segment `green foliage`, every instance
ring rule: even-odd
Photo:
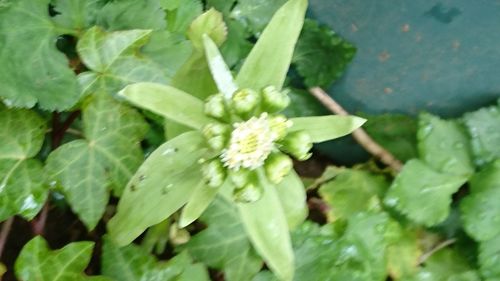
[[[293,62],[298,72],[304,79],[304,83],[309,87],[313,87],[317,86],[324,87],[328,87],[343,74],[347,66],[353,58],[356,52],[356,48],[350,43],[345,41],[326,26],[320,26],[315,20],[306,20],[294,53]]]
[[[16,262],[15,267],[16,276],[19,280],[32,281],[42,281],[46,280],[55,281],[85,280],[104,281],[112,281],[104,277],[90,277],[83,274],[84,269],[86,268],[90,260],[92,251],[94,244],[91,242],[77,242],[66,245],[63,249],[51,251],[46,242],[42,237],[38,236],[28,242],[23,248]]]
[[[107,3],[100,9],[96,21],[98,25],[103,27],[108,30],[144,29],[149,29],[158,30],[163,29],[167,26],[165,20],[166,13],[161,7],[159,0],[147,0],[143,1],[125,0],[113,1]],[[99,0],[93,0],[89,2],[99,2]]]
[[[46,128],[45,121],[35,113],[31,111],[21,109],[15,110],[9,110],[0,105],[0,222],[14,215],[20,215],[27,219],[32,219],[40,210],[47,197],[48,192],[48,187],[45,183],[45,177],[42,164],[39,160],[33,159],[40,150],[43,142]]]
[[[104,213],[109,197],[109,191],[113,189],[114,195],[120,195],[126,184],[142,161],[143,157],[139,143],[145,135],[147,127],[143,119],[135,110],[115,101],[110,96],[102,95],[94,95],[90,101],[83,109],[83,133],[86,139],[76,140],[65,144],[51,153],[47,160],[46,170],[53,185],[57,185],[65,196],[73,210],[79,216],[89,229],[93,229]]]

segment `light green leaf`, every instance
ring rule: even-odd
[[[500,197],[500,159],[484,168],[482,171],[474,175],[470,181],[470,194],[462,200],[460,208],[461,208],[463,225],[465,230],[470,236],[479,241],[486,241],[500,235],[500,205],[498,201]]]
[[[412,229],[403,229],[400,224],[395,224],[395,227],[391,228],[398,233],[392,234],[398,238],[387,246],[387,266],[388,272],[392,279],[404,281],[406,277],[415,275],[418,269],[419,259],[422,254],[417,235],[418,233]]]
[[[48,188],[45,183],[45,176],[43,172],[42,164],[38,160],[32,159],[40,150],[43,142],[46,128],[45,121],[34,112],[26,110],[9,110],[0,105],[0,221],[4,220],[11,216],[18,214],[29,220],[33,218],[39,211],[47,198]]]
[[[238,89],[235,83],[232,75],[222,56],[217,47],[217,46],[207,34],[203,34],[203,41],[205,49],[205,55],[214,80],[219,90],[224,96],[228,101],[232,96]]]
[[[307,198],[306,192],[303,184],[300,178],[293,170],[289,175],[284,178],[281,183],[276,186],[276,190],[285,214],[288,224],[290,230],[292,230],[304,222],[308,214],[308,208],[306,200]]]
[[[471,113],[465,114],[463,118],[471,137],[472,150],[475,157],[475,161],[476,165],[481,166],[496,159],[500,158],[500,132],[499,128],[500,120],[500,111],[498,106],[487,107]]]
[[[103,277],[90,277],[83,274],[84,269],[86,268],[90,260],[94,242],[77,242],[66,245],[63,249],[51,251],[46,242],[42,237],[38,236],[31,240],[24,246],[15,263],[15,270],[16,276],[19,280],[28,281],[81,281],[85,280],[104,281],[110,281],[110,279]]]
[[[192,274],[193,270],[197,275],[196,279],[186,279],[189,280],[209,280],[206,268],[200,264],[193,264],[187,252],[183,252],[166,262],[158,262],[155,257],[151,255],[138,246],[133,244],[121,248],[116,245],[109,239],[104,239],[102,259],[102,269],[103,275],[113,278],[114,280],[127,281],[178,281]]]
[[[202,101],[180,90],[173,87],[159,84],[143,82],[130,85],[123,89],[119,94],[133,104],[140,107],[151,111],[174,121],[199,130],[211,121],[204,113],[204,105]]]
[[[117,31],[108,33],[97,27],[93,27],[86,32],[78,42],[77,49],[82,61],[90,70],[79,74],[78,78],[82,87],[83,93],[87,94],[97,92],[102,92],[111,94],[115,94],[126,85],[137,82],[150,82],[167,83],[168,81],[162,67],[154,62],[148,57],[142,54],[139,49],[147,43],[151,35],[151,30],[135,30]]]
[[[457,252],[450,249],[443,249],[433,254],[425,263],[425,265],[412,281],[479,281],[481,280],[476,271],[473,271],[466,259]]]
[[[249,281],[259,271],[262,266],[262,261],[252,249],[238,214],[236,207],[222,197],[217,197],[210,206],[202,215],[201,220],[207,224],[207,228],[192,237],[185,247],[191,254],[196,259],[210,266],[224,271],[225,280],[230,281]]]
[[[245,61],[237,77],[236,81],[239,86],[243,88],[251,88],[258,89],[272,85],[279,89],[282,87],[291,62],[294,49],[302,27],[307,6],[307,0],[288,0],[274,15]]]
[[[329,115],[327,116],[299,117],[290,119],[293,123],[293,124],[289,131],[300,131],[302,130],[308,133],[311,137],[313,142],[317,143],[338,138],[346,135],[363,125],[366,121],[365,119],[354,116],[345,116]]]
[[[128,244],[140,235],[148,227],[160,223],[182,207],[189,199],[194,191],[200,183],[202,178],[200,165],[198,162],[206,152],[204,145],[204,139],[199,132],[193,131],[183,134],[167,142],[154,151],[141,166],[128,184],[126,189],[119,202],[116,215],[109,221],[108,228],[111,238],[120,246]]]
[[[470,144],[465,131],[456,121],[446,121],[427,113],[422,113],[419,117],[419,129],[417,135],[420,158],[424,160],[429,166],[438,171],[461,176],[469,176],[474,172],[474,168],[472,162],[470,150]]]
[[[179,221],[179,227],[183,228],[190,224],[201,216],[201,215],[211,203],[214,199],[220,189],[224,189],[224,186],[231,185],[231,181],[226,180],[222,186],[217,188],[213,188],[208,186],[204,184],[199,185],[183,209]]]
[[[496,236],[489,240],[481,242],[479,245],[479,261],[481,275],[485,278],[490,278],[493,280],[500,279],[500,267],[498,266],[500,263],[500,235],[496,235]]]
[[[328,204],[330,208],[327,214],[329,221],[335,221],[339,219],[345,220],[358,213],[368,211],[375,211],[381,209],[381,203],[379,197],[388,188],[388,184],[384,177],[375,175],[365,171],[337,168],[338,173],[335,178],[320,187],[319,192],[322,199]]]
[[[462,177],[439,173],[435,171],[420,160],[415,159],[407,162],[392,184],[384,200],[385,204],[396,209],[409,217],[413,221],[429,226],[437,224],[445,220],[449,213],[451,201],[451,195],[457,191],[466,181],[468,177]]]
[[[266,263],[277,276],[284,280],[292,280],[294,273],[294,257],[292,249],[286,217],[277,193],[274,186],[269,183],[261,171],[259,174],[259,182],[263,190],[263,196],[258,201],[250,203],[242,203],[238,204],[239,213],[247,234],[256,250],[266,262]]]
[[[259,36],[262,31],[266,26],[269,22],[277,10],[287,2],[287,0],[239,0],[236,5],[232,11],[230,16],[235,19],[241,22],[244,22],[253,33],[255,35]]]
[[[87,106],[83,107],[83,128],[85,139],[76,140],[63,145],[49,155],[46,168],[47,173],[51,180],[57,183],[74,212],[78,215],[89,229],[93,229],[103,214],[109,198],[109,190],[112,189],[116,195],[120,195],[124,187],[142,161],[143,155],[139,143],[147,131],[147,125],[139,114],[134,110],[125,105],[118,103],[111,97],[107,95],[95,95]]]
[[[203,12],[203,3],[199,0],[176,0],[178,3],[172,4],[176,1],[168,0],[166,2],[171,2],[170,7],[167,7],[168,11],[167,12],[168,30],[172,32],[185,33],[192,21]]]
[[[51,3],[54,7],[54,10],[58,12],[53,18],[54,23],[59,27],[74,31],[78,36],[80,32],[95,25],[97,16],[104,5],[104,0],[52,0]]]
[[[336,80],[341,77],[347,66],[355,56],[356,49],[353,45],[346,41],[327,26],[319,25],[316,20],[306,19],[293,56],[293,62],[298,72],[304,79],[304,83],[309,87],[320,87],[327,88]]]
[[[160,4],[160,0],[146,0],[142,1],[128,0],[122,0],[118,1],[109,1],[105,6],[100,9],[97,19],[97,25],[101,26],[108,30],[112,30],[149,29],[157,30],[166,28],[165,13]]]
[[[20,107],[33,107],[37,102],[43,109],[52,110],[63,110],[71,107],[78,101],[80,94],[75,74],[68,66],[68,60],[63,53],[59,52],[56,47],[57,37],[66,32],[57,30],[49,16],[49,0],[42,0],[34,2],[30,0],[21,0],[11,2],[8,7],[0,10],[0,40],[2,47],[0,54],[0,61],[2,66],[0,70],[0,84],[2,88],[0,95],[6,105]]]

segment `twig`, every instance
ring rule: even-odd
[[[32,225],[31,223],[33,233],[36,235],[42,235],[44,234],[44,230],[47,219],[49,208],[49,202],[47,199],[47,201],[44,205],[42,210],[40,214],[36,220],[33,220]]]
[[[59,122],[59,115],[58,113],[54,113],[53,119],[52,132],[52,148],[53,150],[57,148],[61,145],[64,135],[68,129],[69,129],[72,124],[80,115],[80,111],[73,111],[68,117],[61,125]]]
[[[14,217],[11,217],[3,223],[2,228],[0,234],[0,258],[1,258],[9,234],[14,220]]]
[[[452,238],[444,241],[437,245],[429,251],[421,255],[418,261],[419,266],[420,265],[422,264],[430,257],[435,253],[444,248],[456,242],[456,239]]]
[[[378,158],[383,163],[387,165],[392,169],[397,172],[401,170],[403,165],[397,158],[384,148],[375,141],[368,135],[364,129],[358,127],[352,134],[355,140],[366,150],[371,154]],[[332,112],[338,115],[345,116],[350,114],[339,104],[328,95],[325,91],[318,87],[315,87],[308,90],[315,97],[328,109]]]

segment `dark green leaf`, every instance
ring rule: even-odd
[[[392,184],[384,200],[386,205],[394,208],[406,215],[413,221],[429,226],[437,224],[445,220],[449,213],[451,201],[451,195],[457,191],[466,181],[467,177],[456,176],[438,173],[421,161],[415,159],[407,162]]]
[[[297,44],[293,59],[293,62],[299,73],[304,79],[305,84],[309,87],[314,87],[316,86],[325,87],[329,86],[342,75],[346,68],[353,58],[356,52],[356,48],[338,35],[327,26],[320,26],[315,20],[306,20]]]
[[[42,0],[34,2],[30,0],[18,0],[10,3],[8,8],[0,10],[0,44],[2,48],[0,55],[0,83],[1,91],[0,95],[6,105],[20,107],[33,107],[37,102],[43,109],[54,110],[62,110],[70,108],[78,101],[80,94],[75,74],[68,66],[68,59],[56,47],[56,41],[58,36],[67,32],[56,29],[48,14],[49,0]]]
[[[500,234],[490,240],[484,241],[480,243],[479,250],[479,262],[481,275],[485,278],[491,278],[491,280],[496,280],[500,279],[500,267],[498,266],[500,263]]]
[[[52,181],[57,182],[73,210],[79,216],[89,229],[93,229],[101,217],[108,202],[109,190],[112,189],[116,195],[120,195],[125,185],[143,160],[143,155],[139,143],[147,131],[147,125],[139,114],[133,109],[117,102],[110,96],[102,94],[94,96],[89,104],[83,110],[83,123],[85,139],[72,141],[60,147],[48,156],[46,170]]]

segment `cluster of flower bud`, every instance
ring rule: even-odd
[[[234,93],[230,99],[226,99],[221,93],[209,97],[205,104],[205,114],[218,121],[209,124],[202,130],[210,148],[214,151],[216,156],[211,160],[204,163],[202,171],[207,185],[212,188],[220,187],[227,178],[235,185],[234,198],[240,202],[253,202],[259,199],[262,193],[261,187],[256,170],[262,166],[268,181],[273,184],[278,184],[289,174],[293,167],[293,163],[288,154],[299,160],[304,160],[310,157],[310,151],[312,144],[310,136],[305,131],[291,131],[292,122],[279,113],[289,105],[290,101],[287,92],[278,90],[273,85],[258,91],[251,89],[241,89]]]

